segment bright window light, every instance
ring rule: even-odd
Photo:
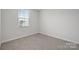
[[[23,27],[29,26],[29,10],[25,9],[19,9],[18,12],[18,21],[20,26]]]

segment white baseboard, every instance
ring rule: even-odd
[[[77,41],[72,40],[59,37],[60,36],[55,36],[47,33],[43,33],[39,32],[42,34],[53,37],[63,40],[71,42],[78,44],[79,44],[79,42]],[[15,38],[10,39],[0,42],[3,43],[8,42],[14,40],[24,37],[29,36],[34,34],[38,34],[36,33],[32,33],[32,34],[20,36]]]
[[[56,38],[63,40],[70,42],[77,44],[79,44],[79,41],[72,40],[63,38],[58,36],[56,36],[46,33],[40,33],[48,36],[50,36]]]
[[[25,35],[19,36],[15,38],[10,39],[2,41],[1,40],[1,44],[7,42],[18,39],[24,37],[31,36],[29,35],[38,34],[36,33],[31,33],[33,34]]]

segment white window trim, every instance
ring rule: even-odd
[[[18,16],[18,22],[20,27],[28,27],[29,25],[30,15],[30,11],[29,13],[29,17],[28,18],[24,17],[20,17]],[[20,20],[19,19],[27,19],[29,20],[23,22],[28,22],[26,23],[28,24],[23,26],[21,23],[20,25]]]

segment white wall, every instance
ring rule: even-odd
[[[74,42],[79,43],[79,10],[67,10],[69,9],[65,10],[54,10],[56,9],[52,10],[53,9],[49,10],[42,10],[40,13],[40,28],[41,28],[40,32],[44,34],[52,36],[58,38],[70,41]]]
[[[0,47],[1,45],[1,8],[0,10]]]
[[[22,37],[30,35],[38,32],[38,24],[37,26],[38,22],[38,17],[37,19],[38,15],[38,14],[36,10],[29,10],[31,11],[30,14],[30,26],[23,28],[19,27],[17,21],[18,20],[17,17],[18,14],[16,9],[3,9],[2,12],[2,30],[3,28],[2,33],[3,33],[2,36],[2,42],[8,41],[14,39],[19,38],[17,37]]]
[[[74,42],[78,42],[79,44],[79,10],[54,10],[56,9],[52,10],[41,10],[39,14],[39,12],[35,10],[31,10],[31,11],[30,26],[25,28],[22,28],[18,26],[17,19],[17,10],[13,9],[3,9],[1,13],[2,13],[2,42],[8,41],[12,39],[17,39],[15,38],[27,36],[35,33],[40,33],[38,32],[48,35],[62,39]]]

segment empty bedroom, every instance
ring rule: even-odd
[[[79,48],[79,9],[0,9],[0,41],[1,45],[0,50],[78,50]]]

